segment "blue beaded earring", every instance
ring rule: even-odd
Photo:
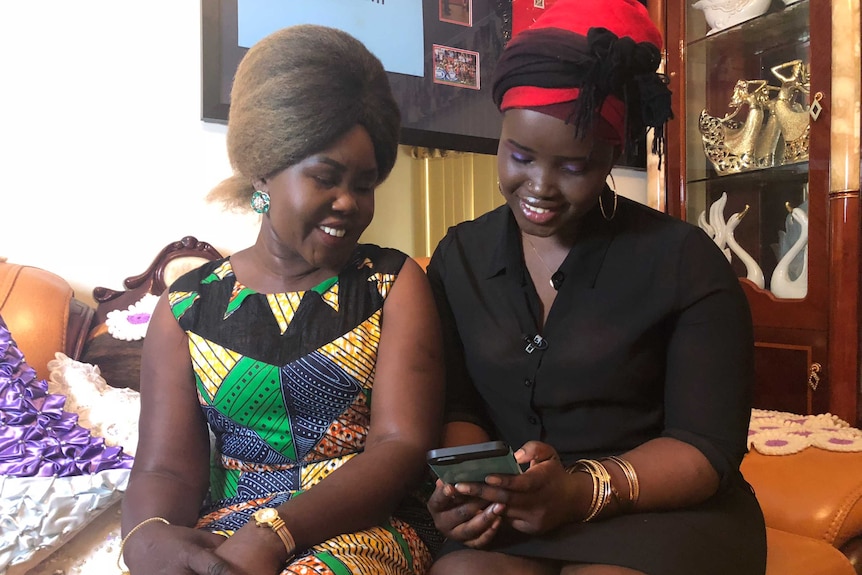
[[[267,213],[270,208],[270,197],[268,193],[263,191],[255,191],[251,198],[251,207],[256,213],[263,214]]]

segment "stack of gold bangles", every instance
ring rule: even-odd
[[[639,496],[639,482],[633,466],[628,461],[616,456],[611,456],[601,460],[583,459],[578,460],[575,464],[566,470],[570,473],[581,471],[589,474],[593,481],[593,492],[589,508],[586,515],[582,521],[587,522],[598,516],[604,509],[612,498],[616,500],[621,510],[628,511],[634,508]],[[602,461],[613,461],[624,472],[628,485],[628,497],[624,499],[612,484],[611,476]]]
[[[629,490],[628,499],[624,499],[616,492],[616,498],[622,510],[629,511],[633,509],[639,497],[640,488],[638,478],[635,470],[631,463],[617,456],[610,456],[604,459],[609,460],[617,464],[621,469],[625,475]]]

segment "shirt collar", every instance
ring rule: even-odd
[[[604,220],[598,205],[584,216],[578,239],[563,263],[560,269],[566,276],[568,285],[577,285],[583,288],[593,288],[621,218],[615,217],[610,221]],[[525,274],[519,238],[519,228],[508,204],[499,208],[499,215],[502,219],[495,247],[486,267],[486,279],[509,273],[517,280],[517,273]],[[621,209],[625,203],[624,198],[618,198],[619,206]]]

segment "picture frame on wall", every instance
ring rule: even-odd
[[[433,45],[434,82],[468,89],[480,90],[480,55],[476,52],[454,48],[449,46]]]
[[[472,0],[438,0],[440,8],[439,19],[443,21],[468,27],[472,27]]]

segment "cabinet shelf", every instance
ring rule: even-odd
[[[675,119],[668,125],[667,211],[701,228],[731,254],[731,264],[742,285],[751,308],[755,334],[756,407],[812,413],[830,412],[859,425],[862,363],[860,356],[862,231],[859,188],[830,194],[831,175],[838,166],[860,165],[853,146],[833,146],[833,127],[852,121],[833,93],[833,73],[860,69],[859,38],[837,38],[848,45],[844,56],[833,50],[833,30],[842,28],[832,14],[849,12],[836,2],[773,0],[765,14],[711,33],[704,11],[693,7],[693,0],[664,0],[660,12],[666,20],[666,43],[670,48],[666,67],[675,101]],[[815,390],[807,385],[810,366],[822,367],[820,384]],[[729,11],[750,6],[751,2],[712,0]],[[811,120],[807,112],[815,98],[824,108],[818,118]],[[746,277],[758,278],[757,271],[762,271],[762,289]],[[787,279],[803,277],[807,280],[787,287]],[[807,240],[796,224],[806,220]],[[734,251],[726,241],[728,228],[736,247]],[[807,268],[799,263],[799,254],[807,254]],[[804,215],[791,216],[788,209],[798,208]]]
[[[800,180],[808,181],[809,165],[806,161],[771,167],[745,171],[732,174],[719,175],[710,169],[704,177],[687,180],[688,185],[707,184],[723,185],[728,187],[742,185],[753,182],[763,181],[784,182],[796,182]]]
[[[705,33],[707,26],[705,18],[699,10],[692,10],[694,17],[689,19],[689,28],[694,30],[686,44],[689,50],[696,49],[701,45],[708,45],[713,49],[720,51],[736,50],[740,46],[747,52],[755,55],[766,48],[784,44],[805,43],[809,42],[809,0],[803,0],[779,9],[770,11],[762,15],[710,34]]]

